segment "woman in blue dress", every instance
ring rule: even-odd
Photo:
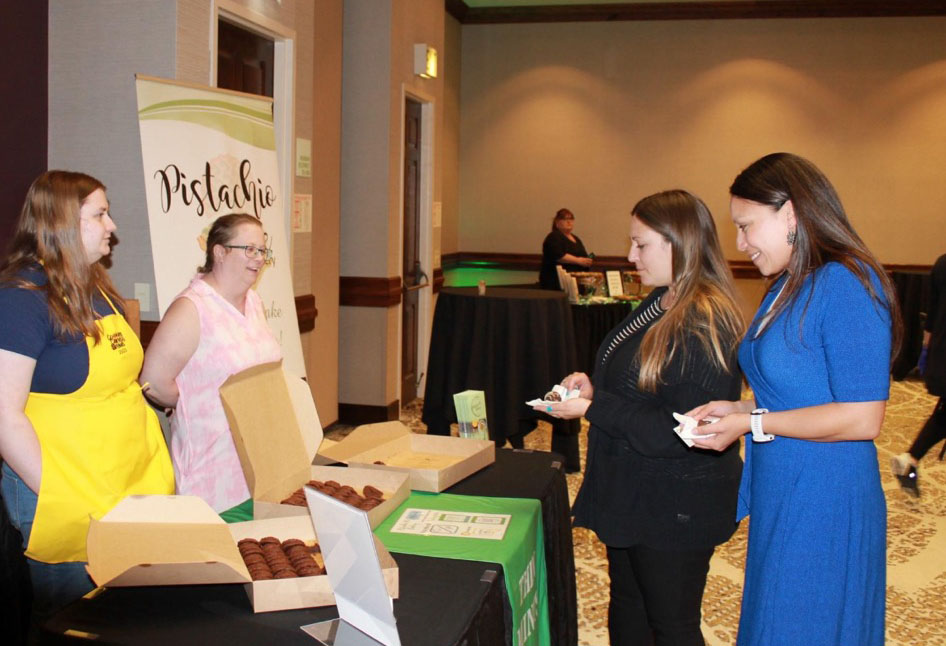
[[[711,415],[722,419],[701,429],[708,436],[695,443],[703,448],[723,450],[748,432],[737,518],[750,516],[749,539],[738,642],[742,646],[850,645],[877,646],[884,644],[886,511],[873,439],[880,433],[889,392],[889,368],[892,348],[899,342],[900,328],[892,286],[884,270],[852,228],[834,188],[820,170],[802,157],[778,152],[759,159],[738,175],[731,187],[731,215],[737,229],[737,245],[772,283],[741,345],[738,360],[754,394],[754,401],[713,401],[688,412],[698,420]]]

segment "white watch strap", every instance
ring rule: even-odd
[[[769,412],[768,409],[760,408],[753,410],[750,414],[750,428],[752,435],[753,442],[768,442],[774,439],[774,435],[765,433],[763,429],[762,419],[763,415]]]

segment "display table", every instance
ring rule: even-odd
[[[509,436],[521,436],[523,430],[533,428],[540,414],[525,405],[526,401],[543,395],[577,366],[571,312],[564,292],[532,289],[490,287],[483,296],[477,296],[477,288],[447,288],[440,292],[435,310],[429,351],[422,420],[431,434],[449,435],[451,423],[457,422],[452,394],[471,389],[484,391],[491,438],[501,447]]]
[[[300,626],[337,617],[336,606],[255,614],[242,585],[205,585],[106,589],[96,597],[71,604],[46,624],[42,640],[43,644],[90,643],[90,635],[96,636],[91,643],[132,644],[139,646],[178,646],[197,644],[315,646],[315,640],[300,630]],[[500,566],[467,561],[398,555],[400,598],[393,603],[402,645],[407,646],[446,646],[466,644],[503,644],[506,632],[504,613],[504,586]]]
[[[548,581],[550,634],[553,646],[574,646],[578,640],[577,617],[577,597],[574,552],[567,485],[564,473],[556,455],[552,453],[504,449],[496,451],[496,460],[494,464],[472,475],[449,489],[449,494],[533,498],[541,500]]]
[[[315,644],[298,627],[338,616],[335,607],[254,614],[242,585],[205,585],[107,589],[98,596],[73,603],[45,625],[44,643],[88,641],[80,633],[97,634],[99,643],[147,645],[219,644]],[[449,646],[453,644],[492,646],[510,642],[507,599],[500,565],[397,554],[401,592],[393,607],[403,644],[413,646]],[[535,498],[541,501],[548,579],[549,613],[552,644],[558,646],[577,645],[577,618],[574,561],[565,478],[558,457],[550,453],[498,450],[495,463],[448,489],[449,494]]]

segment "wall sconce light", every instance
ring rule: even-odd
[[[423,78],[437,78],[437,53],[435,49],[423,43],[414,44],[414,73]]]

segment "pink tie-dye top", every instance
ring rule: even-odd
[[[179,390],[179,400],[171,421],[171,451],[178,494],[195,495],[205,499],[218,513],[246,501],[250,496],[219,395],[219,387],[232,375],[255,365],[280,360],[280,347],[266,322],[261,299],[252,288],[247,293],[243,315],[198,275],[177,298],[188,298],[196,305],[200,322],[200,339],[197,349],[175,380]]]

